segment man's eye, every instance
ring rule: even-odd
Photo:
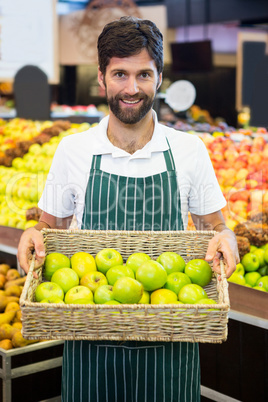
[[[144,78],[148,78],[149,76],[150,75],[146,72],[145,72],[141,74],[141,77]]]
[[[124,73],[122,72],[118,72],[117,71],[116,76],[120,78],[124,77]]]

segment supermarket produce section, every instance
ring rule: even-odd
[[[200,343],[202,396],[208,400],[222,400],[225,395],[240,401],[265,400],[268,390],[267,366],[268,362],[268,218],[268,134],[265,128],[236,129],[221,125],[210,130],[211,126],[206,126],[207,131],[194,131],[191,127],[172,122],[173,126],[178,129],[184,129],[194,135],[199,135],[206,145],[218,180],[227,202],[223,212],[227,224],[237,235],[241,262],[228,282],[230,305],[227,340],[220,344]],[[8,121],[0,120],[0,279],[3,274],[5,278],[0,293],[8,288],[6,275],[8,271],[14,275],[13,280],[22,279],[23,274],[17,265],[16,256],[18,243],[23,230],[36,224],[41,214],[36,204],[42,192],[52,159],[60,140],[65,136],[86,130],[90,127],[89,123],[78,124],[63,120],[40,122],[15,118]],[[59,400],[63,340],[56,340],[28,342],[20,340],[19,344],[12,340],[12,336],[3,336],[0,326],[0,376],[1,382],[0,401],[19,401],[20,396],[18,390],[20,384],[24,384],[24,389],[31,389],[26,401],[45,400],[43,399]],[[13,291],[6,297],[13,297],[12,303],[17,303],[22,290],[23,283],[13,283]],[[19,327],[20,320],[18,307],[4,323],[11,326]],[[3,303],[0,318],[4,314],[7,304]],[[188,230],[194,230],[190,219]],[[42,380],[46,375],[46,387]]]

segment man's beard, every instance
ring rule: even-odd
[[[118,95],[108,98],[106,91],[107,102],[112,112],[122,123],[127,124],[135,124],[142,120],[145,115],[150,111],[153,105],[156,95],[152,98],[144,94],[140,96],[130,97],[126,97],[122,99],[134,101],[136,99],[142,99],[141,107],[131,108],[122,108],[120,105],[120,101],[122,98],[122,96]]]

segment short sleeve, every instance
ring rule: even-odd
[[[75,198],[73,193],[72,186],[69,182],[68,177],[68,165],[67,167],[68,160],[66,157],[64,149],[64,138],[59,144],[55,153],[50,170],[48,174],[44,190],[38,204],[39,208],[47,213],[57,217],[62,218],[73,215],[74,211],[74,200]]]
[[[219,186],[209,155],[205,146],[202,140],[198,138],[195,169],[193,173],[192,184],[189,196],[189,211],[197,215],[206,215],[222,209],[226,205],[226,201]]]

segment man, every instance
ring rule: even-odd
[[[156,26],[151,21],[124,17],[105,26],[98,40],[99,69],[98,80],[101,87],[105,89],[110,113],[99,125],[85,132],[67,137],[58,146],[44,192],[38,205],[43,211],[39,224],[23,233],[18,250],[18,256],[21,267],[28,272],[28,260],[32,250],[36,250],[38,264],[44,261],[44,248],[40,228],[68,228],[74,212],[79,226],[83,229],[112,230],[184,230],[187,226],[188,209],[198,230],[215,230],[219,232],[209,243],[206,259],[213,260],[213,269],[220,274],[219,257],[223,256],[228,277],[234,271],[239,258],[234,234],[226,227],[220,210],[225,204],[205,147],[198,137],[173,130],[159,124],[152,108],[156,93],[162,82],[163,60],[162,35]],[[98,342],[77,341],[65,343],[63,364],[62,401],[161,401],[197,401],[200,397],[200,375],[198,345],[193,343],[129,342]]]

